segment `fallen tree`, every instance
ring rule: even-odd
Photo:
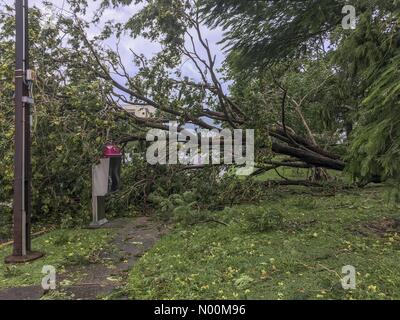
[[[319,145],[303,113],[302,108],[311,94],[310,92],[298,100],[288,95],[283,85],[276,81],[277,93],[283,92],[280,121],[270,124],[266,123],[264,128],[253,126],[257,120],[251,113],[244,111],[243,106],[225,91],[217,70],[216,55],[212,53],[211,46],[202,33],[202,25],[199,8],[195,6],[176,8],[175,19],[183,25],[182,33],[176,37],[186,38],[186,41],[172,42],[160,40],[165,47],[156,57],[149,59],[130,50],[134,61],[139,70],[134,76],[130,73],[120,54],[118,46],[115,50],[104,50],[100,42],[88,39],[85,29],[85,24],[76,15],[74,20],[69,21],[76,41],[82,45],[82,49],[78,53],[84,62],[81,66],[96,74],[98,78],[110,85],[111,89],[106,95],[108,111],[120,114],[134,123],[143,133],[122,137],[118,142],[124,145],[131,141],[144,140],[147,129],[152,128],[168,131],[167,121],[179,121],[179,130],[189,125],[210,130],[218,130],[225,127],[236,129],[254,128],[258,131],[266,131],[265,142],[257,145],[258,151],[271,152],[276,155],[289,157],[291,161],[295,160],[297,167],[310,168],[317,170],[329,169],[343,171],[347,165],[341,156]],[[170,72],[165,72],[170,66],[177,65],[171,57],[189,60],[195,68],[201,81],[197,82],[186,78],[170,77]],[[285,104],[287,97],[294,106],[294,113],[306,131],[306,136],[300,135],[286,125],[286,115]],[[147,105],[158,110],[153,117],[141,118],[123,110],[120,104]],[[324,81],[310,91],[318,92],[325,85]],[[293,167],[293,163],[283,161],[280,166]],[[268,160],[257,161],[258,166],[268,165]],[[152,30],[155,34],[161,30]],[[181,75],[179,68],[176,74]],[[162,63],[166,67],[159,67]]]

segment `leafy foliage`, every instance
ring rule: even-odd
[[[36,9],[32,9],[30,16],[30,32],[31,40],[35,45],[32,50],[31,62],[39,75],[34,87],[35,105],[33,111],[32,140],[33,190],[32,198],[34,221],[44,224],[61,224],[66,227],[80,225],[90,220],[91,168],[97,160],[104,144],[127,132],[132,129],[127,121],[118,114],[106,113],[103,95],[108,89],[107,85],[95,77],[93,73],[81,68],[82,60],[77,50],[70,46],[61,46],[64,35],[61,25],[55,29],[41,29],[41,13]],[[13,71],[14,49],[13,44],[14,20],[9,11],[3,13],[0,17],[1,32],[0,39],[0,77],[1,81],[0,102],[1,109],[0,118],[0,148],[2,163],[0,170],[0,206],[3,232],[8,233],[11,229],[10,221],[13,172],[13,137],[14,133],[13,104]]]
[[[351,170],[357,177],[368,178],[378,175],[382,175],[383,177],[400,181],[400,123],[397,119],[400,108],[400,88],[399,84],[400,74],[399,70],[400,64],[400,54],[392,58],[392,59],[386,67],[381,70],[379,75],[369,88],[368,95],[363,102],[362,114],[360,114],[360,122],[354,134],[354,139],[351,156],[352,163]]]
[[[236,64],[239,69],[241,64],[253,67],[262,66],[272,61],[276,61],[289,57],[300,57],[303,53],[313,51],[320,39],[339,24],[341,20],[340,13],[345,1],[328,0],[320,1],[311,0],[307,1],[254,1],[250,2],[242,0],[224,0],[220,1],[202,0],[204,14],[209,25],[214,26],[222,26],[226,32],[224,43],[236,54],[240,56],[240,61]]]
[[[148,127],[164,128],[167,121],[178,121],[181,126],[187,125],[210,128],[224,127],[253,128],[256,132],[260,166],[270,171],[293,164],[313,171],[327,160],[334,163],[324,167],[342,170],[345,166],[357,180],[370,181],[372,177],[399,181],[399,144],[400,124],[396,119],[399,97],[399,16],[397,0],[372,1],[355,1],[358,17],[356,30],[344,31],[340,25],[342,8],[346,1],[333,0],[315,1],[255,1],[225,0],[220,1],[158,0],[104,0],[90,24],[77,18],[60,17],[54,29],[42,28],[42,13],[36,8],[31,10],[32,64],[39,74],[34,90],[36,104],[33,113],[33,201],[35,222],[69,227],[88,222],[90,206],[90,168],[97,161],[104,143],[129,136],[144,136]],[[151,167],[143,160],[143,145],[136,154],[137,145],[127,144],[124,150],[134,157],[123,168],[123,189],[109,199],[108,210],[114,217],[125,212],[150,211],[155,207],[165,219],[176,214],[182,218],[186,214],[191,218],[209,210],[219,210],[238,203],[259,201],[267,191],[257,186],[253,179],[239,179],[229,172],[221,179],[219,169],[209,168],[195,173],[168,167]],[[0,151],[1,155],[0,180],[1,237],[10,230],[11,222],[13,109],[13,51],[14,21],[11,8],[5,8],[0,16],[0,108]],[[132,58],[123,62],[118,50],[103,45],[114,36],[120,41],[123,35],[145,38],[160,45],[158,53],[149,58],[132,52]],[[98,35],[89,40],[85,33],[91,23],[96,23],[108,7],[138,5],[140,10],[126,21],[107,21]],[[205,23],[211,28],[223,27],[228,57],[222,70],[218,70],[214,54],[202,32]],[[157,109],[155,119],[148,121],[130,117],[117,108],[117,101],[149,104]],[[70,0],[70,5],[74,14],[86,15],[89,2]],[[198,74],[187,78],[182,71],[187,58]],[[184,198],[185,191],[193,196],[192,202]],[[134,74],[123,65],[133,64]]]
[[[245,107],[252,106],[251,111],[268,121],[266,116],[259,113],[265,110],[275,122],[279,114],[273,118],[274,109],[270,107],[278,104],[271,90],[271,80],[265,70],[284,70],[277,75],[280,82],[291,95],[306,96],[306,92],[316,87],[310,80],[323,81],[324,74],[331,77],[313,97],[307,97],[306,106],[302,106],[302,113],[319,142],[326,145],[338,140],[340,144],[351,144],[351,148],[345,151],[345,156],[349,161],[348,169],[357,180],[369,181],[374,177],[399,181],[399,169],[398,122],[395,115],[398,109],[399,85],[399,2],[390,0],[384,1],[357,1],[353,3],[357,14],[357,28],[346,32],[340,25],[341,9],[346,3],[342,1],[252,1],[228,0],[215,2],[206,0],[202,2],[207,23],[212,26],[222,26],[226,32],[224,40],[230,50],[228,69],[235,80],[233,91]],[[287,120],[297,131],[298,125],[289,109]],[[289,63],[283,61],[285,57]]]

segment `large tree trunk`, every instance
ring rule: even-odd
[[[332,159],[320,154],[310,151],[299,148],[296,148],[289,146],[277,143],[272,143],[272,151],[276,153],[285,155],[293,157],[298,159],[310,165],[317,167],[336,170],[343,171],[345,167],[345,162],[341,160]]]

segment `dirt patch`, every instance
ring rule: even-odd
[[[361,224],[352,230],[362,235],[367,236],[374,234],[383,237],[389,234],[396,233],[400,233],[400,219],[387,218],[387,219],[365,222]]]

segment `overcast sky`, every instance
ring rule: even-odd
[[[120,42],[119,48],[122,58],[127,69],[130,74],[134,75],[136,71],[136,66],[131,62],[132,58],[131,50],[138,54],[143,54],[147,57],[151,57],[159,51],[161,47],[158,43],[154,43],[142,38],[138,38],[134,39],[128,36],[124,36]],[[111,20],[122,23],[127,21],[131,17],[140,10],[140,5],[131,5],[112,9],[107,9],[103,14],[102,19],[98,25],[91,24],[88,33],[88,37],[90,38],[100,33],[105,22]],[[219,29],[211,30],[206,27],[202,27],[202,34],[208,41],[213,55],[217,56],[216,63],[216,69],[221,66],[225,58],[222,48],[218,43],[222,38],[222,31]],[[56,21],[59,15],[71,16],[70,8],[66,0],[58,0],[46,1],[52,3],[55,9],[54,11],[48,10],[43,3],[43,0],[29,0],[29,7],[35,6],[46,12],[48,17],[52,17]],[[200,76],[192,62],[185,60],[181,67],[182,77],[188,77],[196,82],[203,82]],[[82,19],[90,21],[98,6],[100,1],[88,0],[89,6],[87,13]],[[117,42],[115,37],[112,37],[103,44],[115,48]],[[0,0],[0,11],[3,3],[14,7],[14,0]],[[229,92],[229,82],[227,83],[222,83],[223,90]],[[208,123],[213,124],[212,120],[205,117],[202,119]],[[117,76],[115,76],[116,81],[124,82],[124,80]],[[203,51],[199,50],[201,56]],[[188,126],[191,128],[196,126]]]
[[[120,51],[123,58],[127,63],[127,65],[133,65],[130,63],[131,57],[131,49],[137,53],[150,57],[160,50],[159,44],[151,42],[142,38],[138,38],[134,39],[125,35],[120,43]],[[141,8],[143,4],[138,5],[133,5],[116,8],[106,9],[103,15],[101,22],[97,25],[92,24],[88,32],[90,38],[99,33],[104,22],[111,20],[121,22],[125,22]],[[217,57],[217,66],[221,65],[224,59],[224,55],[222,51],[222,46],[217,44],[222,39],[222,31],[219,29],[213,30],[203,27],[203,34],[208,40],[213,52]],[[49,0],[53,5],[55,9],[51,15],[51,10],[46,10],[42,0],[29,0],[29,5],[38,7],[47,12],[49,17],[52,15],[55,20],[61,14],[68,16],[72,14],[69,13],[70,8],[66,0]],[[186,61],[182,67],[183,75],[191,78],[200,82],[200,77],[191,61]],[[99,1],[88,0],[89,6],[87,15],[82,19],[89,20],[99,6]],[[111,38],[104,44],[115,48],[116,38]],[[13,6],[15,0],[0,0],[0,4],[3,3]],[[134,73],[135,69],[130,71]]]

